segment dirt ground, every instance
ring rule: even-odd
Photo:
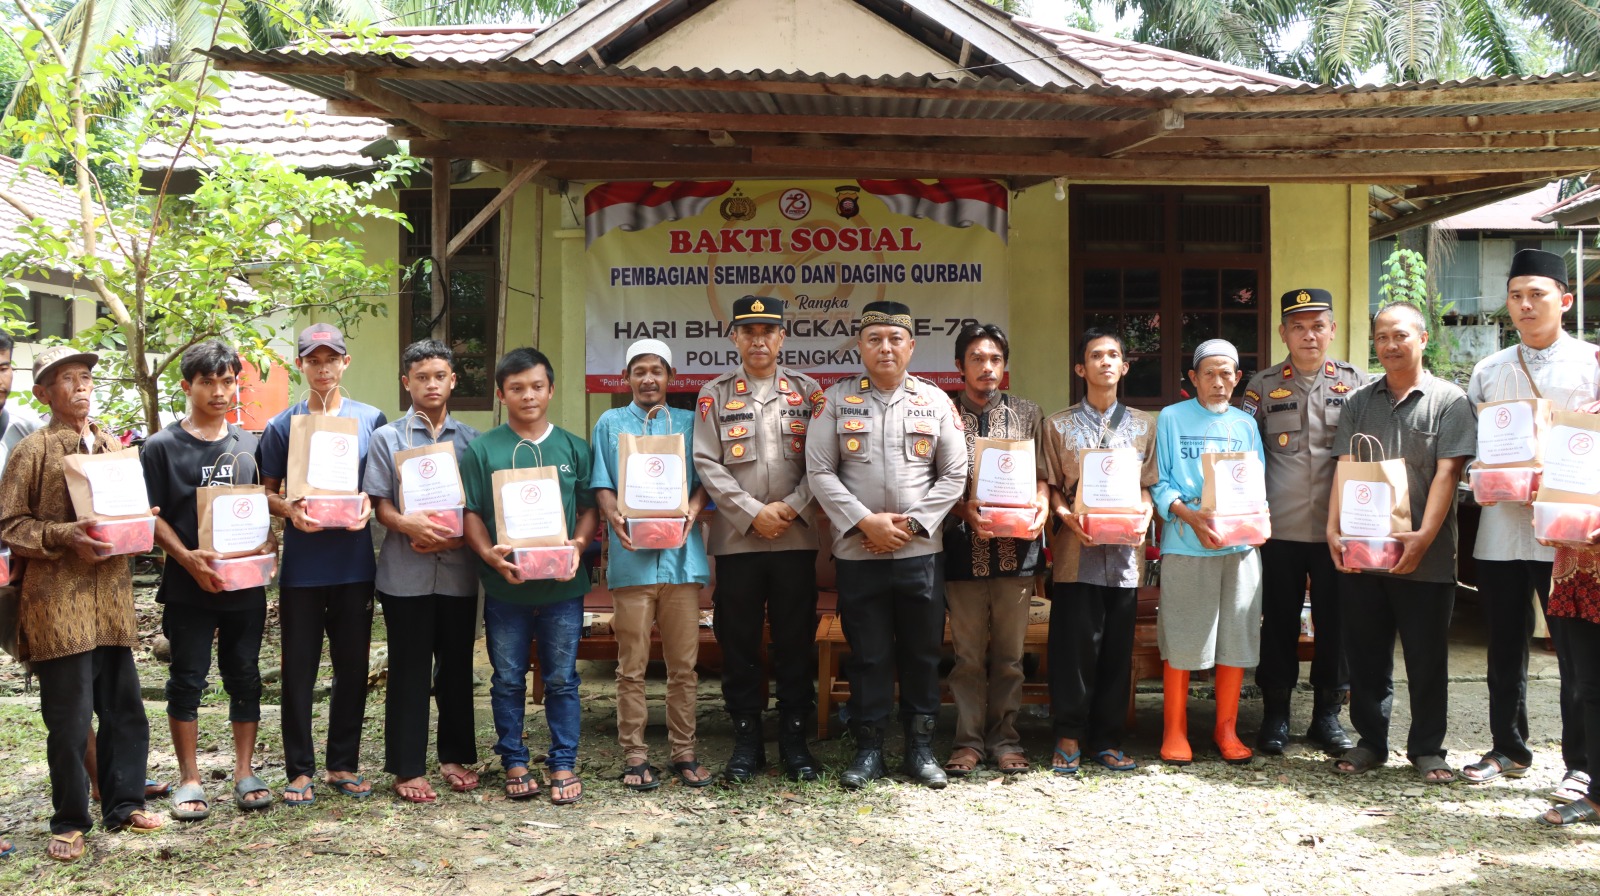
[[[577,807],[511,802],[502,797],[485,684],[476,693],[484,787],[471,794],[442,793],[433,806],[413,806],[395,798],[382,771],[382,687],[372,689],[366,716],[364,758],[378,792],[363,801],[320,790],[315,807],[243,814],[226,801],[230,756],[224,695],[213,691],[201,711],[201,764],[216,802],[210,820],[193,824],[171,823],[157,835],[93,833],[87,862],[60,867],[42,855],[50,808],[37,692],[24,693],[18,666],[0,658],[0,834],[16,842],[19,853],[0,863],[0,891],[7,893],[220,894],[224,893],[617,894],[1098,894],[1567,894],[1600,888],[1600,827],[1552,832],[1532,822],[1561,773],[1554,679],[1530,684],[1530,706],[1538,753],[1534,773],[1519,781],[1474,787],[1422,785],[1401,756],[1371,776],[1353,780],[1332,775],[1323,756],[1297,743],[1288,756],[1237,768],[1223,764],[1204,742],[1213,709],[1203,684],[1194,690],[1190,714],[1198,762],[1180,771],[1156,763],[1161,696],[1140,694],[1137,729],[1127,745],[1142,767],[1124,775],[1091,768],[1074,780],[1037,770],[1008,780],[989,769],[937,793],[891,779],[858,794],[840,791],[834,777],[852,753],[848,740],[814,745],[830,772],[819,784],[793,785],[775,774],[739,789],[667,785],[649,795],[621,787],[610,664],[583,663],[584,718],[580,762],[588,792]],[[1451,684],[1450,762],[1470,762],[1487,746],[1485,686],[1469,679]],[[165,668],[147,653],[140,657],[152,727],[152,776],[166,780],[174,774],[160,697]],[[714,678],[699,687],[701,757],[720,770],[731,734]],[[272,784],[283,779],[275,704],[266,706],[257,772]],[[1024,739],[1036,764],[1048,763],[1048,720],[1024,713]],[[665,748],[660,676],[652,682],[651,744]],[[1394,742],[1403,744],[1407,697],[1401,684],[1396,701]],[[534,707],[527,724],[533,745],[547,743],[541,714]],[[141,598],[141,623],[153,638],[159,619],[147,596]],[[1260,705],[1247,699],[1242,727],[1253,733]],[[1302,729],[1311,696],[1297,695],[1296,729]],[[952,718],[947,707],[937,742],[946,751]]]

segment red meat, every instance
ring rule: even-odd
[[[360,521],[361,501],[360,496],[340,495],[312,495],[304,498],[306,514],[312,518],[322,528],[343,528],[355,525]]]
[[[1027,539],[1035,536],[1030,527],[1037,512],[1031,508],[1022,509],[998,507],[980,507],[980,518],[986,528],[993,532],[996,537],[1017,538]]]
[[[667,518],[665,519],[633,519],[628,521],[628,533],[636,549],[674,549],[684,545],[686,534],[683,518]]]
[[[1578,545],[1592,544],[1590,534],[1600,527],[1600,508],[1583,505],[1547,505],[1536,507],[1535,524],[1535,533],[1538,538],[1547,541]]]
[[[235,591],[264,586],[270,582],[276,566],[276,556],[269,554],[228,560],[215,560],[210,562],[211,569],[223,580],[223,591]]]
[[[1344,550],[1341,564],[1348,569],[1387,570],[1393,568],[1399,561],[1403,553],[1403,547],[1398,541],[1390,539],[1359,539],[1347,538],[1343,540]]]
[[[462,508],[453,508],[444,510],[436,510],[427,512],[432,521],[450,527],[449,537],[462,537],[464,533],[464,513]]]
[[[0,585],[11,583],[11,554],[9,549],[0,549]]]
[[[1223,516],[1214,516],[1210,518],[1210,525],[1220,538],[1223,546],[1260,546],[1269,538],[1271,533],[1270,522],[1266,514],[1254,514]]]
[[[513,552],[513,561],[516,565],[519,573],[525,581],[564,579],[571,573],[576,559],[576,551],[570,546],[519,548]]]
[[[103,521],[87,527],[86,532],[94,540],[111,544],[111,550],[96,550],[96,555],[106,557],[149,552],[153,547],[154,517],[138,519]]]
[[[1508,502],[1528,502],[1537,490],[1538,471],[1531,468],[1509,468],[1505,469],[1475,469],[1470,473],[1475,500],[1481,503]]]
[[[1143,541],[1145,531],[1140,525],[1143,521],[1143,515],[1119,514],[1090,514],[1084,516],[1084,530],[1096,544],[1137,545]]]

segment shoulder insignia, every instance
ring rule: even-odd
[[[822,389],[818,388],[809,395],[809,400],[814,403],[821,403],[824,399],[824,392]]]
[[[1258,399],[1254,399],[1246,398],[1242,404],[1242,409],[1245,413],[1253,416],[1256,412],[1258,408]]]
[[[864,424],[861,420],[855,419],[849,419],[844,422],[843,428],[848,431],[858,431],[864,428]]]
[[[748,435],[749,429],[744,426],[740,425],[729,428],[726,434],[728,438],[737,439]]]
[[[740,378],[735,381],[735,393],[741,395],[748,393],[748,387],[747,382],[742,378]]]
[[[1252,389],[1253,390],[1247,390],[1244,394],[1245,399],[1249,401],[1259,401],[1261,397],[1259,393]]]
[[[931,450],[931,441],[925,438],[919,438],[914,444],[913,449],[915,454],[919,457],[924,457],[928,456]]]
[[[743,408],[746,406],[744,402],[735,399],[727,402],[723,407],[727,410],[738,410]]]
[[[741,443],[737,443],[730,448],[730,455],[735,458],[740,458],[746,453],[746,449],[745,445]]]
[[[1327,377],[1331,378],[1337,376],[1337,367],[1334,362],[1330,360],[1325,363],[1324,374]]]
[[[871,382],[869,378],[864,376],[859,380],[858,391],[867,392],[871,387]]]
[[[1268,397],[1272,399],[1280,399],[1289,397],[1293,394],[1291,390],[1281,387],[1268,393]]]
[[[826,402],[826,398],[819,395],[814,400],[812,415],[815,418],[820,417],[824,410]]]
[[[965,432],[965,425],[964,418],[953,401],[948,401],[949,411],[952,417],[952,421],[954,426],[958,431]]]
[[[851,404],[864,404],[864,399],[857,395],[848,395],[844,397],[844,401]]]
[[[1343,382],[1335,382],[1330,388],[1331,391],[1340,394],[1348,393],[1352,389],[1349,385]]]
[[[904,388],[907,392],[915,394],[918,390],[918,378],[913,375],[907,375],[904,381]]]
[[[705,420],[713,406],[714,402],[713,398],[709,396],[701,396],[698,401],[698,412],[701,420]]]
[[[779,392],[787,393],[790,391],[790,387],[788,379],[784,377],[780,377],[777,382],[777,388]]]
[[[1292,364],[1288,363],[1285,363],[1281,371],[1281,375],[1283,379],[1288,380],[1292,379],[1294,375]]]

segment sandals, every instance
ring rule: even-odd
[[[1522,778],[1530,771],[1531,765],[1517,765],[1510,757],[1496,750],[1490,750],[1477,762],[1464,766],[1460,776],[1467,782],[1473,784],[1481,784],[1501,778]]]
[[[996,762],[999,771],[1005,775],[1017,775],[1022,774],[1030,770],[1030,765],[1025,754],[1018,752],[1008,752],[1000,755]]]
[[[159,817],[145,809],[140,808],[130,812],[125,822],[119,826],[115,830],[119,832],[126,832],[144,835],[158,833],[164,826],[160,821]],[[148,827],[140,827],[133,822],[140,818],[157,821],[156,825]]]
[[[981,755],[977,751],[967,747],[962,747],[953,751],[943,768],[948,775],[955,777],[964,777],[973,772],[982,761]]]
[[[1052,770],[1054,774],[1065,777],[1077,776],[1081,769],[1081,751],[1074,752],[1069,754],[1057,746],[1054,750],[1054,757],[1059,758],[1061,762],[1052,764]]]
[[[236,781],[233,790],[235,804],[240,810],[249,811],[265,809],[272,805],[273,799],[269,787],[259,777],[251,776],[242,780]],[[254,799],[248,799],[247,794],[258,791],[267,792],[267,796]]]
[[[516,776],[507,775],[504,790],[505,796],[509,799],[519,801],[531,799],[538,795],[541,788],[531,770],[524,770],[523,774]],[[513,787],[519,787],[524,785],[529,789],[522,791],[513,791]]]
[[[63,863],[70,863],[78,861],[86,854],[87,848],[83,832],[74,830],[64,834],[54,834],[49,838],[53,842],[58,842],[77,847],[76,851],[66,856],[60,856],[48,851],[46,853],[52,860]]]
[[[1371,750],[1363,747],[1357,747],[1330,761],[1330,767],[1337,774],[1351,776],[1364,775],[1383,765],[1384,760]],[[1350,768],[1342,768],[1340,764],[1349,764]]]
[[[371,789],[363,791],[355,789],[365,783],[364,776],[358,775],[354,778],[340,778],[330,779],[327,783],[346,796],[357,799],[367,799],[373,794]]]
[[[624,786],[629,789],[640,792],[651,791],[661,786],[662,782],[658,775],[658,770],[646,762],[641,762],[626,766],[623,772]],[[641,780],[637,783],[626,783],[625,779],[629,776],[636,776]]]
[[[308,795],[308,799],[298,800],[293,800],[286,797],[283,801],[286,805],[297,808],[305,808],[314,805],[316,801],[315,792],[315,782],[309,782],[303,786],[298,788],[290,786],[285,786],[282,791],[286,794]]]
[[[1422,756],[1413,761],[1413,765],[1422,781],[1427,784],[1442,785],[1454,783],[1457,779],[1456,773],[1442,758],[1435,756]],[[1430,773],[1441,771],[1448,773],[1448,777],[1440,778],[1429,778]]]
[[[420,784],[397,781],[391,785],[393,792],[403,800],[414,804],[425,805],[430,805],[436,802],[438,798],[437,794],[424,781]]]
[[[13,854],[18,850],[15,844],[4,840],[0,840],[0,844],[3,844],[5,848],[0,851],[0,859],[3,859]]]
[[[1560,783],[1549,795],[1552,800],[1559,803],[1571,803],[1585,798],[1589,792],[1591,781],[1590,777],[1586,772],[1575,770],[1568,770]]]
[[[583,795],[583,785],[581,779],[574,773],[567,769],[570,776],[563,778],[551,778],[549,784],[551,795],[551,803],[558,806],[575,804],[580,801]],[[560,792],[564,792],[573,787],[577,787],[577,793],[564,797],[556,796]]]
[[[670,768],[677,776],[683,785],[696,788],[707,786],[714,782],[714,777],[709,775],[702,779],[694,779],[687,773],[702,770],[702,766],[695,760],[674,762],[670,764]]]
[[[1580,799],[1569,803],[1553,807],[1546,811],[1555,812],[1560,821],[1555,822],[1549,821],[1542,813],[1537,819],[1541,824],[1551,827],[1560,827],[1577,824],[1600,824],[1600,812],[1593,803],[1586,799]]]
[[[1097,764],[1113,772],[1129,772],[1137,769],[1137,763],[1121,751],[1116,749],[1107,749],[1095,753],[1093,757]]]
[[[165,783],[147,778],[145,781],[145,799],[148,801],[163,798],[169,795],[172,791],[173,785],[169,783]]]
[[[197,784],[181,784],[173,791],[171,816],[178,821],[200,821],[210,816],[210,806],[204,788]],[[184,803],[199,803],[203,807],[199,809],[182,809]]]
[[[440,773],[452,791],[458,793],[466,793],[477,789],[480,784],[476,779],[469,782],[467,777],[460,773]]]

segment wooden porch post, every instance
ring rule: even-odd
[[[443,340],[447,336],[444,315],[448,293],[448,256],[446,248],[451,232],[451,188],[450,179],[451,159],[437,157],[432,159],[431,222],[431,252],[433,259],[433,271],[431,287],[431,300],[432,338]],[[420,334],[412,334],[417,338],[421,338]]]

